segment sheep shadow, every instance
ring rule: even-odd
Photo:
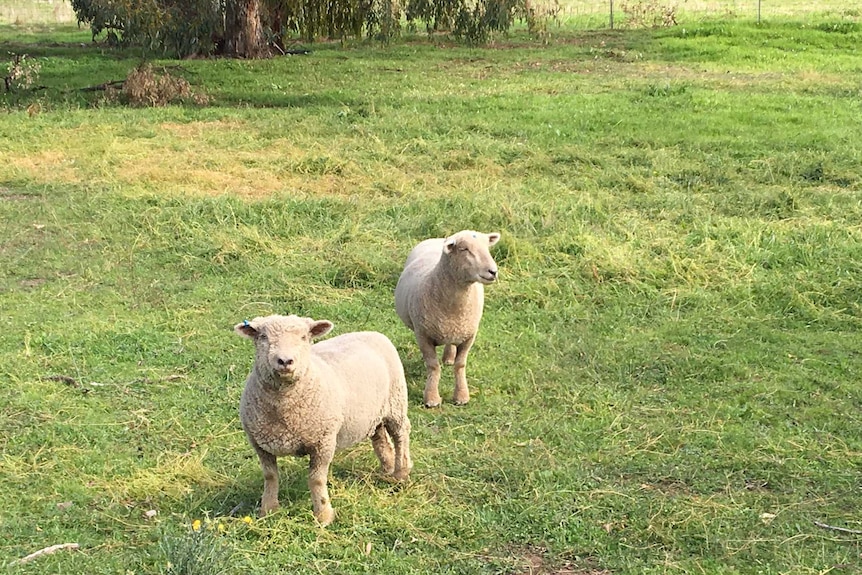
[[[195,497],[194,507],[200,514],[215,517],[258,517],[263,489],[263,476],[259,469],[244,471],[231,485],[207,489]],[[400,490],[407,482],[396,482],[382,475],[377,462],[371,455],[372,447],[369,440],[349,449],[337,452],[330,466],[328,481],[331,491],[333,479],[343,484],[370,483],[376,488],[389,493],[394,493]],[[311,496],[308,486],[308,457],[295,457],[285,456],[278,458],[279,468],[279,500],[282,512],[286,511],[292,515],[311,512]],[[368,453],[364,454],[359,450],[367,447]]]
[[[198,495],[196,507],[203,512],[210,514],[214,517],[239,517],[248,516],[257,517],[260,509],[260,502],[263,490],[263,475],[258,469],[253,472],[243,472],[231,485],[218,489],[212,489]],[[279,458],[279,499],[283,507],[293,507],[294,503],[311,503],[307,482],[307,464],[298,460],[293,464],[287,464],[289,458],[284,458],[284,462]]]

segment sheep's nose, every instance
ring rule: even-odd
[[[280,357],[276,360],[279,368],[283,369],[287,369],[292,368],[294,362],[294,358],[286,358]]]
[[[488,271],[490,275],[492,278],[496,278],[497,276],[498,270],[496,269],[489,269]]]

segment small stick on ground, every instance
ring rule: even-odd
[[[41,556],[51,554],[64,549],[76,550],[80,547],[78,543],[66,543],[62,544],[58,544],[47,547],[32,553],[20,559],[14,561],[9,564],[9,566],[24,564],[33,560]]]
[[[833,526],[818,521],[814,521],[815,525],[822,528],[850,534],[862,534],[862,530],[855,530],[841,527]]]

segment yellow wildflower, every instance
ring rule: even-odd
[[[201,522],[199,519],[195,519],[192,524],[192,527],[193,531],[200,531],[201,527]]]
[[[249,525],[250,525],[253,523],[253,519],[249,516],[247,515],[242,518],[241,521]]]

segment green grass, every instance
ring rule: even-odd
[[[429,573],[852,573],[862,568],[860,536],[819,528],[814,521],[860,530],[862,262],[862,75],[859,28],[827,16],[816,23],[715,21],[668,30],[558,33],[547,47],[517,34],[482,50],[412,37],[390,46],[316,44],[312,55],[257,62],[218,60],[172,62],[212,103],[151,109],[126,108],[80,88],[122,78],[142,57],[91,46],[87,31],[2,29],[1,53],[26,53],[41,62],[38,93],[3,95],[0,117],[0,392],[0,554],[3,564],[54,543],[77,542],[82,548],[37,559],[9,573],[162,573],[219,571],[229,554],[228,572]],[[237,405],[253,351],[230,328],[243,319],[275,311],[334,320],[337,333],[370,328],[387,333],[402,353],[410,389],[415,470],[409,484],[394,487],[379,480],[369,443],[338,454],[331,472],[331,495],[339,517],[326,531],[314,527],[303,460],[282,459],[282,512],[250,523],[262,491],[262,473],[239,427]],[[424,367],[411,335],[395,317],[392,293],[403,261],[414,242],[464,228],[504,233],[496,252],[502,280],[487,290],[486,316],[468,368],[473,398],[468,407],[420,408]],[[192,521],[212,519],[206,539],[196,538]],[[451,394],[452,374],[445,371],[441,390]]]

